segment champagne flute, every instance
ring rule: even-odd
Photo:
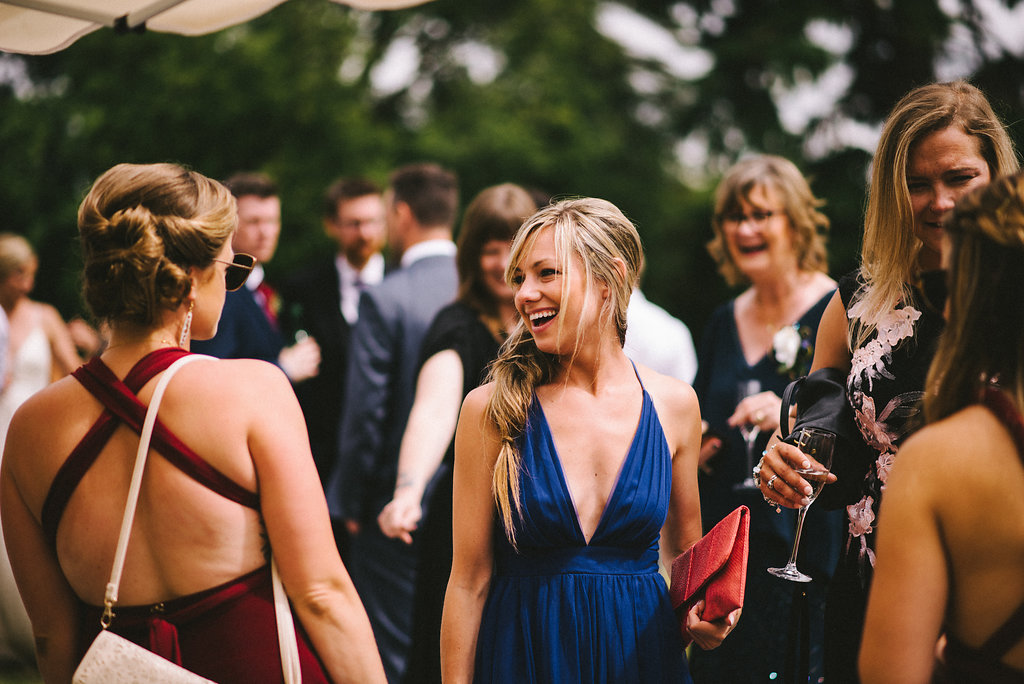
[[[795,472],[810,484],[812,488],[808,504],[799,509],[794,543],[790,557],[784,568],[769,568],[768,572],[777,577],[794,582],[809,582],[813,579],[797,569],[796,561],[804,520],[808,509],[825,485],[831,466],[836,436],[830,432],[813,428],[801,428],[796,444],[800,450],[809,456],[810,468],[795,469]]]
[[[760,432],[760,427],[756,424],[744,423],[738,427],[745,444],[746,458],[745,479],[733,486],[733,491],[757,489],[757,484],[752,477],[752,471],[754,463],[754,454],[756,442]],[[761,389],[760,383],[757,379],[740,380],[737,385],[737,405],[746,397],[759,393]]]

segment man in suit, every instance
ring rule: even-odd
[[[326,484],[329,472],[336,461],[350,330],[357,320],[360,294],[365,289],[380,282],[384,275],[384,259],[380,252],[385,236],[384,204],[381,189],[373,182],[360,178],[347,178],[336,181],[325,192],[323,206],[323,223],[326,235],[337,244],[335,254],[322,258],[290,277],[282,287],[282,328],[292,336],[312,336],[320,346],[321,362],[318,375],[294,385],[305,418],[313,455],[322,481]]]
[[[400,444],[413,400],[422,339],[437,312],[456,297],[457,285],[454,244],[451,239],[458,201],[456,176],[432,163],[404,166],[393,173],[385,196],[390,245],[401,265],[376,286],[364,292],[359,305],[359,320],[352,332],[338,461],[329,481],[328,498],[332,516],[343,519],[352,536],[350,572],[370,619],[389,682],[398,683],[404,671],[410,641],[417,548],[385,536],[374,521],[393,493]]]
[[[236,198],[239,224],[232,241],[232,248],[237,253],[247,253],[256,257],[257,263],[243,287],[236,291],[227,293],[216,335],[211,340],[191,342],[191,351],[221,358],[251,358],[265,360],[280,366],[294,383],[316,375],[320,360],[319,348],[312,337],[287,347],[278,322],[279,299],[275,291],[265,282],[263,265],[271,260],[276,250],[281,227],[280,202],[276,185],[271,179],[261,174],[239,172],[223,182]]]

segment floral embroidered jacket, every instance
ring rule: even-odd
[[[846,507],[849,525],[846,553],[857,553],[862,564],[874,565],[874,541],[875,521],[888,476],[900,445],[906,437],[923,425],[922,400],[925,380],[944,322],[941,311],[944,292],[942,275],[925,273],[922,286],[913,288],[911,300],[884,315],[867,341],[853,351],[851,368],[847,381],[847,396],[854,410],[861,435],[873,452],[874,461],[867,470],[862,486],[860,500]],[[851,333],[864,311],[858,290],[863,284],[857,271],[843,277],[839,283],[839,291],[847,312]]]

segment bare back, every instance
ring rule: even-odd
[[[229,580],[263,565],[266,540],[258,511],[228,500],[197,481],[151,450],[128,552],[120,600],[123,605],[144,604],[192,593]],[[258,407],[259,382],[245,382],[246,375],[266,375],[250,361],[198,361],[182,369],[169,386],[159,412],[160,422],[211,466],[251,493],[257,491],[256,468],[247,446]],[[108,579],[139,439],[138,434],[123,424],[118,427],[71,495],[57,531],[57,556],[65,578],[77,596],[88,603],[99,605]],[[15,417],[4,457],[32,516],[39,522],[43,503],[59,468],[103,411],[102,405],[76,379],[66,377],[29,401]],[[139,392],[139,400],[147,405],[157,379],[152,380]],[[113,362],[110,367],[120,378],[128,371],[128,365]]]
[[[955,506],[938,506],[938,522],[944,536],[952,569],[952,579],[946,628],[969,646],[980,646],[1024,601],[1024,462],[1017,446],[1004,426],[988,409],[976,406],[957,413],[943,426],[946,438],[954,441],[960,456],[957,464],[949,463],[946,478],[947,496],[952,497]],[[1006,662],[1024,671],[1024,638],[1007,655]]]
[[[988,408],[974,405],[919,431],[903,445],[890,475],[878,523],[877,557],[860,658],[861,674],[869,681],[928,682],[934,663],[936,642],[944,632],[971,648],[981,647],[1024,601],[1024,466],[1010,433]],[[1017,643],[1002,660],[1005,664],[1024,670],[1024,643]]]

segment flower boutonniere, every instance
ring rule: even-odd
[[[811,329],[807,326],[791,325],[779,329],[772,338],[772,355],[778,365],[778,372],[793,379],[807,374],[810,368],[814,348]]]

